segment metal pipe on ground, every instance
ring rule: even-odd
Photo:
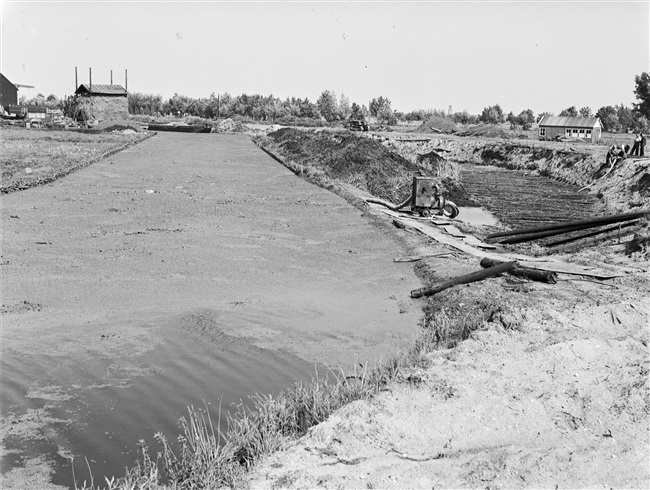
[[[495,233],[486,236],[486,239],[490,239],[509,236],[527,234],[560,229],[574,226],[591,225],[587,227],[592,227],[609,224],[617,222],[640,218],[649,214],[650,214],[650,211],[639,211],[641,212],[626,213],[576,221],[523,229],[513,230]]]
[[[502,263],[493,267],[453,278],[445,282],[435,286],[425,287],[411,291],[411,298],[418,298],[424,296],[430,296],[456,285],[480,281],[511,270],[517,267],[518,263],[516,260],[512,262]]]
[[[640,220],[636,219],[624,223],[620,223],[610,227],[604,229],[598,230],[592,232],[579,235],[547,243],[545,246],[548,247],[556,246],[591,237],[610,232],[637,225]]]
[[[551,284],[555,284],[557,280],[557,274],[552,271],[528,268],[519,266],[507,272],[508,274],[519,277],[523,277],[532,280]],[[480,261],[480,265],[485,268],[493,267],[505,263],[500,261],[495,260],[485,257]]]
[[[496,243],[503,244],[515,244],[539,239],[562,234],[570,232],[599,227],[608,224],[633,220],[634,219],[640,219],[638,218],[628,218],[611,221],[607,223],[585,224],[563,227],[552,230],[538,232],[511,236],[500,240],[497,240]]]

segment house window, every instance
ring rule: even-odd
[[[572,137],[577,138],[578,136],[578,130],[574,128],[573,130],[572,128]]]
[[[570,137],[571,135],[571,130],[570,128],[566,128],[565,131],[565,135],[566,137]]]
[[[590,139],[592,136],[592,131],[591,129],[587,129],[586,132],[586,137]]]
[[[539,129],[539,135],[541,136],[545,136],[546,134],[546,128],[543,127]]]
[[[584,138],[585,136],[585,131],[584,129],[580,129],[579,132],[579,136],[580,138]]]

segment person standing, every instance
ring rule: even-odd
[[[641,142],[639,144],[639,155],[641,158],[644,154],[643,150],[645,147],[646,139],[645,134],[641,133],[640,134],[641,138]]]
[[[641,133],[639,133],[636,137],[634,141],[634,143],[630,153],[630,156],[639,156],[640,146],[642,140]]]

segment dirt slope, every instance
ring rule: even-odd
[[[250,488],[590,488],[600,487],[647,488],[650,484],[648,460],[650,397],[648,347],[648,300],[650,289],[645,263],[636,263],[640,271],[600,284],[585,278],[561,275],[558,285],[524,282],[511,277],[495,278],[446,291],[434,297],[427,307],[429,321],[435,322],[436,314],[444,310],[458,324],[469,321],[476,330],[456,347],[432,353],[428,369],[403,374],[404,382],[371,400],[350,405],[254,470],[249,482]],[[466,257],[462,259],[428,259],[417,266],[442,278],[476,270],[476,260]],[[437,253],[445,248],[432,244],[418,244],[418,237],[408,237],[415,253]]]
[[[369,401],[353,403],[253,470],[248,483],[251,488],[589,488],[601,487],[644,488],[650,487],[650,397],[648,335],[650,285],[647,260],[640,256],[629,258],[603,248],[563,257],[567,260],[627,272],[620,278],[600,282],[586,277],[560,274],[557,285],[528,282],[507,276],[453,288],[424,301],[427,325],[458,332],[465,341],[433,353],[425,370],[402,373],[403,382]],[[550,172],[571,162],[583,170],[573,177],[602,186],[605,194],[630,196],[629,174],[634,168],[631,161],[609,171],[605,181],[598,182],[599,155],[583,155],[575,161],[563,159],[562,149],[545,150],[548,158],[533,160],[531,151],[506,152],[503,161],[484,160],[485,143],[446,138],[435,141],[435,146],[466,156],[465,161],[520,166]],[[429,258],[418,262],[415,268],[429,283],[477,270],[478,259],[455,252],[456,258]],[[453,250],[426,240],[408,230],[401,231],[413,254],[428,255]],[[608,202],[610,209],[626,208],[620,199]],[[498,145],[489,151],[504,151]]]

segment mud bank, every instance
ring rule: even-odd
[[[392,137],[374,136],[383,140],[385,145],[396,150],[402,154],[422,154],[434,150],[450,160],[462,163],[470,163],[480,165],[490,165],[514,170],[534,172],[546,177],[565,183],[577,186],[586,192],[590,192],[603,200],[605,207],[611,211],[624,211],[634,208],[650,208],[650,158],[630,158],[611,167],[605,163],[606,146],[530,140],[514,141],[491,139],[470,139],[447,135],[443,137],[436,137],[417,140],[412,137]]]

